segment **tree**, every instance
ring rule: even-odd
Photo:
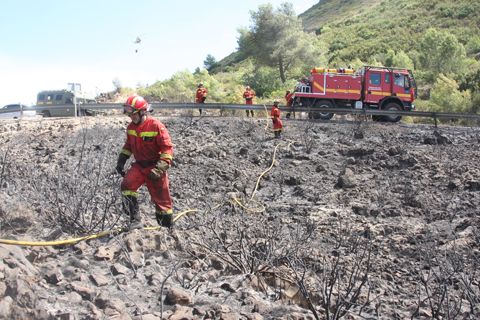
[[[414,69],[414,64],[407,54],[402,50],[396,53],[392,50],[388,50],[386,56],[385,65],[388,67],[392,67],[405,68]]]
[[[217,61],[213,55],[210,54],[209,53],[203,63],[205,68],[210,71],[211,69],[212,68],[216,66],[217,62]]]
[[[430,94],[430,99],[429,103],[431,111],[437,112],[456,113],[465,113],[469,112],[471,105],[471,96],[470,89],[462,92],[458,90],[459,87],[455,80],[448,78],[442,74],[439,74],[434,88]]]
[[[257,11],[250,10],[251,20],[253,24],[249,27],[243,27],[236,29],[240,34],[238,41],[238,49],[240,53],[251,58],[257,62],[260,66],[277,68],[282,82],[285,83],[287,77],[287,73],[298,66],[310,63],[313,64],[312,60],[318,55],[322,55],[318,42],[314,33],[307,33],[303,31],[301,20],[296,16],[291,3],[282,3],[278,9],[274,10],[272,4],[260,5]]]
[[[123,87],[121,80],[117,77],[116,77],[112,80],[112,84],[114,85],[116,92],[120,93]]]
[[[456,37],[448,32],[441,32],[432,28],[427,30],[424,38],[420,45],[420,61],[423,67],[437,74],[442,73],[459,72],[465,64],[465,58],[466,56],[465,49],[461,43],[459,43]]]

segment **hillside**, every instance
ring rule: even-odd
[[[471,52],[480,50],[474,42],[478,42],[478,37],[480,33],[480,1],[454,0],[441,1],[408,1],[404,0],[398,1],[356,0],[352,1],[344,0],[332,0],[328,1],[321,1],[316,5],[299,16],[307,30],[315,30],[328,45],[331,61],[337,58],[346,61],[357,59],[364,61],[379,53],[385,53],[389,49],[408,52],[418,49],[422,36],[428,28],[433,28],[451,33],[467,48],[471,47]]]
[[[376,54],[385,53],[390,49],[397,51],[401,50],[405,52],[417,51],[424,32],[430,28],[451,32],[467,49],[467,53],[474,56],[480,51],[480,1],[454,0],[441,1],[433,0],[428,1],[358,0],[322,0],[311,8],[299,15],[306,30],[316,32],[327,45],[329,52],[329,61],[352,61],[358,58],[364,62],[371,60]],[[239,57],[235,52],[220,61],[212,70],[215,73],[248,57]]]
[[[363,12],[371,10],[372,7],[378,4],[381,0],[322,0],[298,16],[302,19],[305,28],[310,31],[318,29],[326,25],[343,21],[351,17],[358,16]]]
[[[313,320],[316,313],[320,319],[479,319],[478,263],[480,259],[478,209],[480,202],[480,133],[478,129],[446,127],[436,130],[431,126],[366,122],[284,120],[285,131],[281,139],[272,138],[270,119],[233,117],[192,117],[185,113],[180,116],[156,117],[167,126],[174,144],[174,160],[168,172],[175,216],[192,209],[178,220],[172,232],[162,229],[112,233],[98,238],[67,245],[47,246],[12,246],[0,243],[0,319],[109,319],[124,320],[195,319],[232,320],[292,319]],[[126,218],[121,213],[120,177],[114,170],[118,153],[124,142],[127,116],[5,121],[0,124],[0,238],[23,241],[59,241],[126,227]],[[140,188],[139,199],[142,217],[148,227],[154,227],[153,207],[145,188]]]

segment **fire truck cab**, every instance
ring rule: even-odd
[[[358,73],[353,69],[336,69],[312,68],[311,76],[307,84],[303,81],[295,86],[293,101],[295,106],[322,108],[345,108],[368,109],[377,109],[393,111],[410,111],[415,109],[413,102],[416,97],[417,92],[415,80],[411,70],[398,68],[371,66],[364,66]],[[327,112],[311,111],[308,118],[330,120],[335,113]],[[403,117],[393,115],[374,116],[372,120],[397,122]]]

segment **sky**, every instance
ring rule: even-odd
[[[123,86],[134,88],[140,82],[145,85],[170,78],[176,71],[185,70],[192,72],[198,67],[202,68],[205,57],[211,53],[218,61],[235,51],[237,46],[238,27],[251,25],[249,10],[258,10],[259,5],[270,3],[276,8],[285,0],[256,1],[252,0],[234,1],[216,1],[114,0],[83,0],[79,1],[61,0],[0,0],[0,7],[3,13],[0,23],[0,107],[12,103],[35,104],[37,93],[42,90],[67,89],[67,83],[81,83],[83,91],[95,94],[114,90],[113,79],[118,78]],[[300,14],[319,2],[319,0],[291,0],[296,13]],[[137,36],[141,36],[141,44],[133,44]]]

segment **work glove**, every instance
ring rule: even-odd
[[[272,120],[273,124],[277,123],[276,122],[276,119],[274,117]]]
[[[164,160],[161,159],[157,161],[157,163],[153,169],[148,173],[147,177],[148,179],[153,181],[157,181],[164,172],[168,170],[169,166],[168,162],[167,162]]]
[[[119,157],[118,157],[116,169],[117,173],[121,175],[123,178],[125,175],[124,168],[125,164],[129,157],[125,154],[124,153],[120,153]]]
[[[206,99],[206,97],[202,97],[202,103],[204,103]]]

